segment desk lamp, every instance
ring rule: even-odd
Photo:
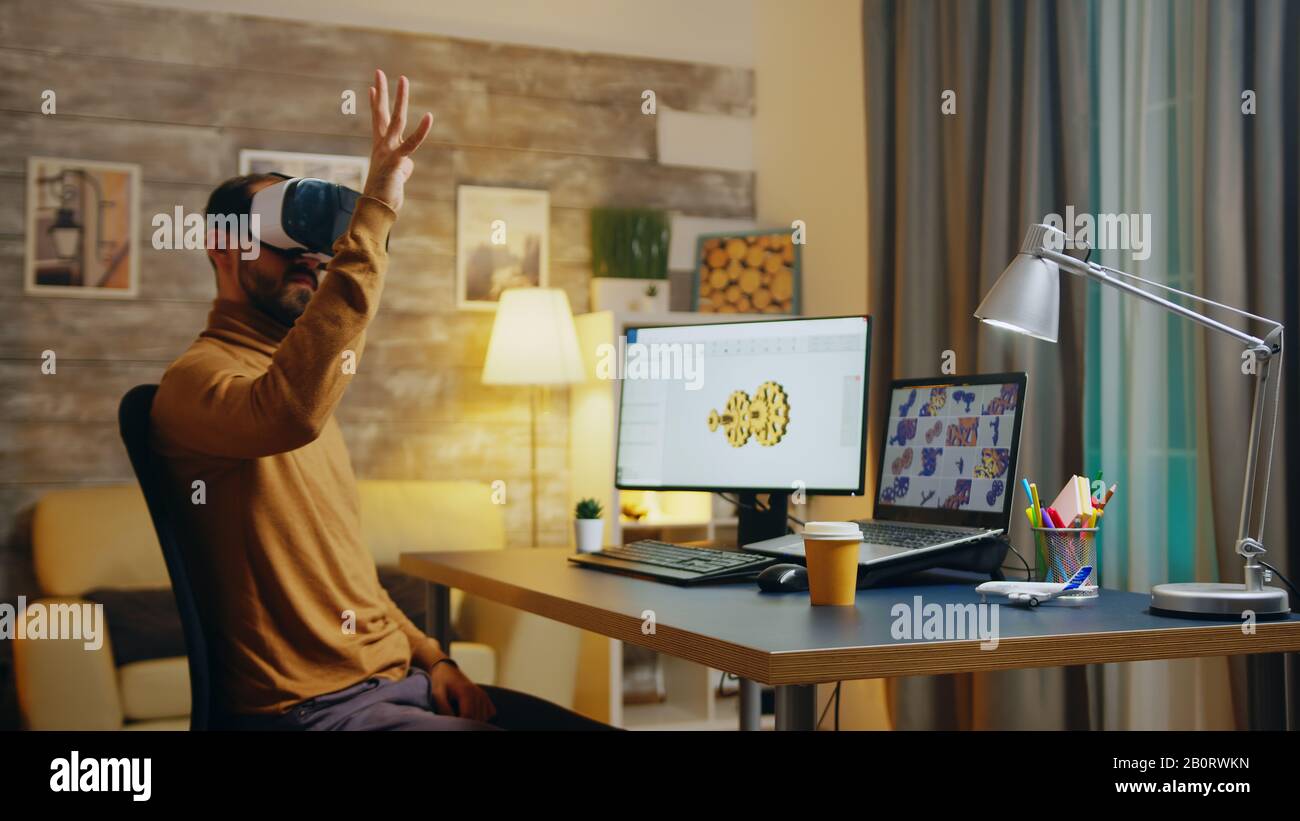
[[[492,330],[482,377],[483,384],[528,386],[530,390],[531,547],[538,544],[537,431],[537,415],[538,395],[543,387],[570,384],[583,381],[586,375],[580,355],[575,327],[566,293],[562,289],[523,287],[502,291]]]
[[[1031,225],[1019,253],[1000,276],[973,315],[988,324],[1050,342],[1057,342],[1059,302],[1059,270],[1079,275],[1140,298],[1234,338],[1245,345],[1245,354],[1255,358],[1254,392],[1236,552],[1244,558],[1244,583],[1165,583],[1152,587],[1151,612],[1183,618],[1237,618],[1248,609],[1259,619],[1284,618],[1290,613],[1287,591],[1265,585],[1272,577],[1271,569],[1259,561],[1266,548],[1261,544],[1280,387],[1280,375],[1270,384],[1271,369],[1276,359],[1279,369],[1282,352],[1283,326],[1279,323],[1142,278],[1063,253],[1069,239],[1065,233],[1046,224]],[[1263,340],[1134,285],[1132,280],[1271,326]],[[1264,475],[1264,497],[1255,510],[1255,481],[1262,456]],[[1264,440],[1265,395],[1270,388],[1274,391],[1272,417]]]

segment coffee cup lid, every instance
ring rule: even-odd
[[[809,522],[804,525],[803,536],[807,539],[860,539],[862,535],[859,525],[854,522]]]

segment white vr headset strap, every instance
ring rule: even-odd
[[[290,185],[295,179],[288,179],[257,191],[252,198],[249,215],[257,215],[260,226],[258,233],[259,241],[273,247],[285,250],[300,249],[305,247],[288,236],[284,229],[281,218],[284,199]]]

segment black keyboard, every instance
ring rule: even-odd
[[[570,561],[589,567],[677,584],[688,584],[712,581],[751,578],[764,568],[776,563],[775,559],[757,554],[689,547],[653,540],[642,540],[619,547],[607,548],[597,553],[576,554],[569,557]]]
[[[909,549],[928,547],[963,538],[970,538],[973,534],[967,530],[954,530],[911,527],[876,521],[860,522],[865,542]]]

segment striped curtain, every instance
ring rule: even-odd
[[[1027,226],[1052,214],[1129,214],[1151,229],[1142,242],[1098,250],[1094,260],[1287,323],[1297,336],[1299,196],[1300,3],[1261,0],[863,0],[868,159],[869,309],[877,320],[872,380],[934,374],[943,349],[957,352],[960,372],[1025,369],[1030,373],[1020,472],[1054,491],[1072,472],[1103,473],[1120,494],[1104,520],[1100,566],[1103,585],[1143,592],[1159,581],[1241,580],[1241,560],[1233,553],[1250,402],[1249,382],[1240,373],[1240,345],[1115,292],[1068,277],[1062,283],[1060,343],[1052,345],[981,328],[970,314],[1015,252]],[[1244,725],[1241,662],[1212,659],[899,679],[889,683],[894,725],[900,728],[1225,728]],[[1286,529],[1288,470],[1283,454],[1300,450],[1279,430],[1265,544],[1285,572],[1291,545]],[[1031,541],[1023,517],[1015,516],[1010,537],[1032,561]],[[1297,354],[1286,363],[1285,386],[1294,407]],[[955,91],[955,112],[946,114],[940,104]],[[1255,113],[1242,112],[1248,89]]]

